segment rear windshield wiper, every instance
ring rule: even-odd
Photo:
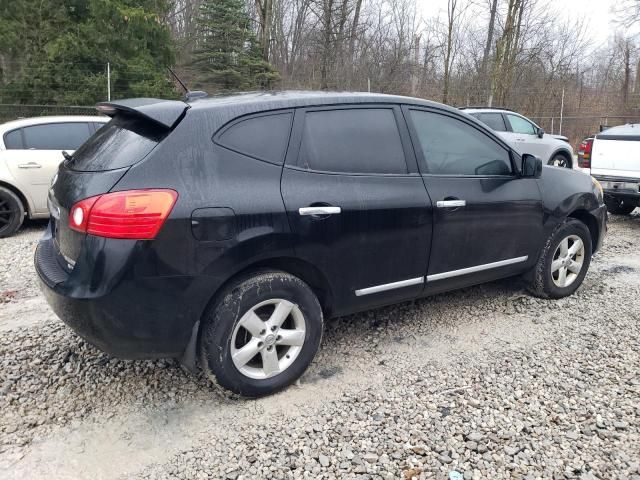
[[[65,160],[70,161],[72,160],[72,155],[68,153],[69,152],[63,150],[62,152],[61,152]]]

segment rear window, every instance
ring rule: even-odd
[[[130,166],[138,162],[148,155],[166,134],[167,130],[161,130],[147,122],[128,116],[118,115],[99,130],[73,154],[72,159],[66,163],[68,168],[78,171],[98,171],[111,170]]]

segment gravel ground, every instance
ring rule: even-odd
[[[43,226],[31,226],[16,237],[0,241],[0,469],[4,478],[134,478],[154,479],[349,478],[375,479],[446,478],[483,479],[640,479],[640,229],[640,214],[629,217],[612,217],[605,247],[595,259],[583,287],[574,296],[556,302],[530,298],[517,280],[511,279],[335,320],[328,325],[320,354],[299,384],[273,397],[257,400],[237,399],[210,386],[202,375],[186,374],[173,360],[135,362],[112,359],[81,340],[54,317],[36,291],[30,258]]]

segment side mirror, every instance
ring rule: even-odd
[[[542,139],[545,133],[545,132],[543,128],[538,127],[537,132],[537,136]]]
[[[522,154],[522,161],[521,176],[527,178],[540,178],[542,171],[542,163],[541,159],[533,155],[529,154]]]

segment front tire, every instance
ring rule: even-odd
[[[305,371],[313,359],[320,345],[323,327],[323,315],[318,299],[308,285],[295,276],[282,272],[260,272],[233,283],[221,293],[204,319],[199,341],[201,365],[205,372],[221,386],[235,393],[250,397],[258,397],[275,393],[296,381]]]
[[[572,162],[568,155],[559,153],[554,155],[554,156],[548,163],[548,165],[572,169]]]
[[[25,210],[21,200],[15,193],[8,189],[0,186],[0,238],[4,238],[12,235],[19,229],[23,222],[25,214]]]
[[[638,205],[638,202],[634,200],[626,200],[622,198],[607,196],[606,195],[604,200],[608,211],[613,214],[622,215],[628,215],[632,213]]]
[[[557,299],[571,295],[577,290],[584,280],[590,264],[592,250],[591,235],[585,224],[576,219],[568,218],[556,228],[547,240],[533,272],[533,279],[528,287],[531,293],[539,297]]]

